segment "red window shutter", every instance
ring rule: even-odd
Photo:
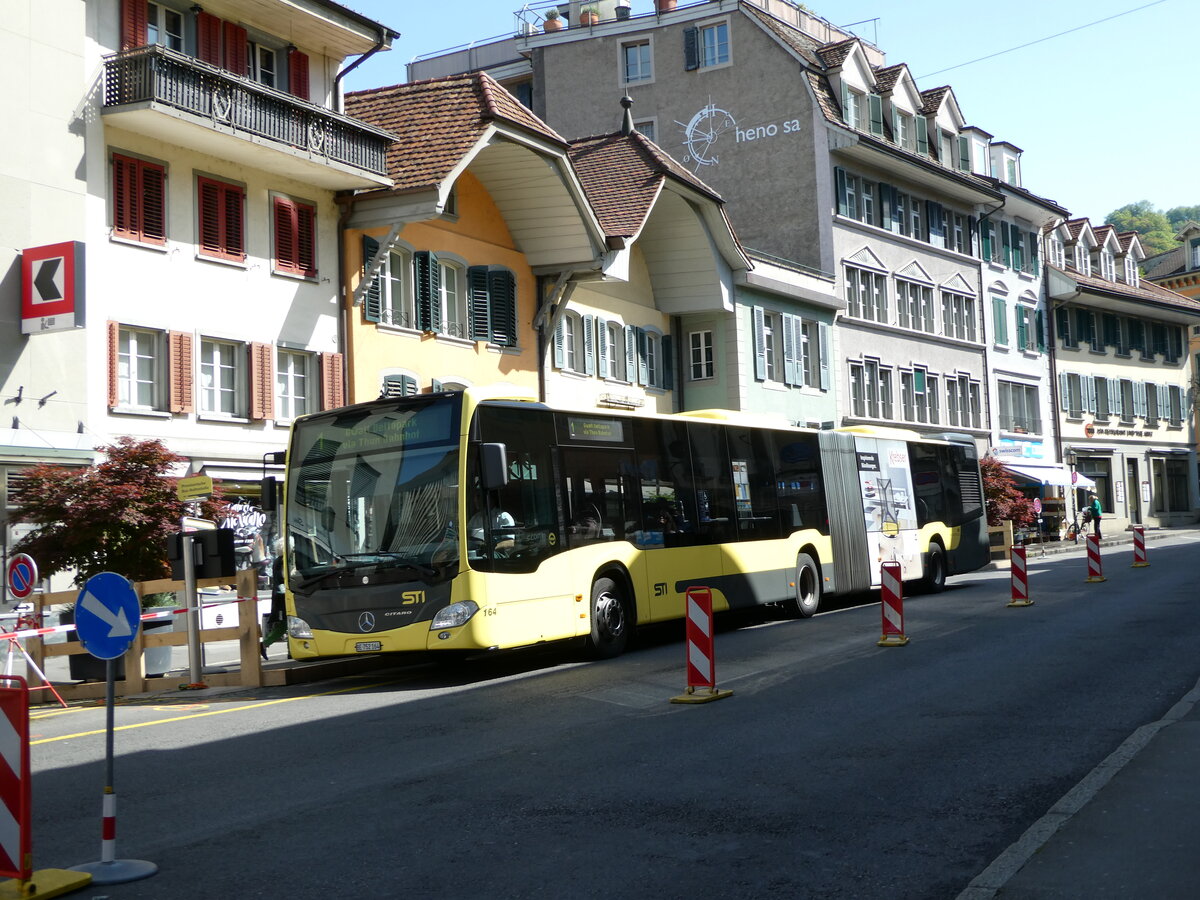
[[[137,162],[114,154],[112,179],[113,185],[113,224],[114,234],[123,237],[138,237],[136,214],[135,188],[137,181]]]
[[[273,209],[276,270],[282,272],[296,272],[295,205],[287,198],[275,197]]]
[[[201,177],[198,180],[198,241],[201,254],[237,261],[244,261],[243,210],[244,192],[240,186]]]
[[[107,362],[107,404],[110,409],[117,407],[119,403],[119,323],[109,320],[107,326],[108,357]]]
[[[321,380],[322,410],[338,408],[344,404],[343,355],[339,353],[319,353]]]
[[[234,74],[243,76],[248,73],[248,46],[246,28],[226,20],[223,24],[223,67]]]
[[[141,224],[141,239],[147,242],[163,244],[166,238],[165,211],[165,170],[160,166],[145,162],[139,162],[139,181]]]
[[[175,413],[190,413],[194,411],[193,388],[193,337],[191,333],[183,332],[170,332],[168,337],[170,380],[169,388],[170,412]]]
[[[250,344],[250,419],[259,421],[274,418],[274,374],[273,345],[255,342]]]
[[[221,65],[221,32],[222,20],[211,14],[203,11],[198,13],[196,18],[197,36],[197,57],[203,61],[216,65]]]
[[[147,42],[148,25],[147,16],[147,3],[143,0],[121,0],[121,50],[127,50],[144,46]]]
[[[309,58],[307,54],[295,49],[290,49],[287,55],[289,92],[298,98],[306,100],[310,99],[309,74]]]
[[[317,274],[315,255],[315,206],[299,203],[283,197],[275,197],[274,202],[275,252],[277,272],[313,277]]]
[[[114,154],[113,159],[113,232],[115,236],[157,244],[165,243],[165,169],[159,165]]]
[[[315,208],[305,204],[297,204],[297,262],[301,273],[307,277],[314,277],[317,271],[315,255],[316,236],[315,231]]]

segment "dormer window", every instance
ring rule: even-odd
[[[895,144],[907,150],[915,151],[916,147],[915,129],[913,119],[910,114],[897,111],[894,118],[895,132]]]
[[[1055,265],[1061,268],[1065,266],[1064,244],[1059,236],[1051,234],[1048,239],[1048,251],[1051,264]]]
[[[1090,275],[1091,271],[1089,254],[1082,243],[1077,243],[1074,248],[1074,266],[1081,274]]]
[[[1017,162],[1015,158],[1008,156],[1005,160],[1005,180],[1008,184],[1019,186]]]
[[[1190,245],[1190,269],[1200,269],[1200,238],[1192,238]]]
[[[1115,263],[1113,255],[1110,250],[1102,249],[1099,254],[1100,272],[1100,277],[1106,280],[1115,281]]]
[[[1137,286],[1139,278],[1137,264],[1133,256],[1127,255],[1124,260],[1124,281],[1131,286]]]
[[[863,102],[864,94],[847,86],[844,93],[844,119],[847,126],[857,129],[862,125]]]

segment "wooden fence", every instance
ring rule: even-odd
[[[251,569],[237,572],[238,620],[236,625],[200,630],[201,642],[238,640],[240,644],[240,666],[237,672],[205,674],[202,681],[209,686],[237,686],[254,687],[286,684],[289,680],[286,671],[263,669],[260,653],[260,633],[257,598],[257,572]],[[115,691],[118,696],[174,689],[191,682],[189,673],[150,677],[145,674],[143,651],[149,647],[187,645],[187,631],[150,632],[140,628],[124,657],[125,678],[116,680]],[[46,644],[41,637],[27,638],[26,651],[43,672],[46,658],[74,655],[87,652],[79,642]],[[105,682],[90,682],[67,684],[55,682],[55,690],[66,699],[99,699],[105,696]],[[38,621],[49,625],[41,614],[51,606],[76,601],[79,591],[75,590],[38,595],[33,598]],[[163,579],[133,584],[139,598],[146,594],[183,591],[183,581]],[[197,580],[198,588],[229,584],[229,578],[210,578]],[[31,669],[28,680],[31,687],[42,685]],[[38,700],[43,701],[49,692],[38,691]]]

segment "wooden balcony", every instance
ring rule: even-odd
[[[175,144],[334,190],[386,186],[391,183],[386,174],[386,151],[394,137],[379,129],[162,46],[152,45],[108,56],[105,61],[103,115],[111,124]]]

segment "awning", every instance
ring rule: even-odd
[[[1039,465],[1003,463],[1004,467],[1019,478],[1041,484],[1068,487],[1072,484],[1070,471],[1067,466],[1060,464]],[[1081,488],[1095,488],[1095,482],[1084,474],[1076,472],[1077,479],[1074,487]]]

